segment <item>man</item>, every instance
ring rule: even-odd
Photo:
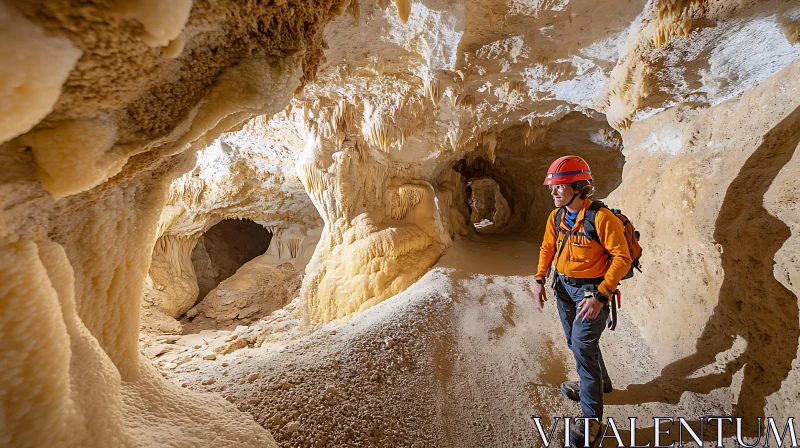
[[[574,355],[580,382],[569,381],[562,384],[560,390],[565,396],[579,402],[584,416],[595,420],[589,420],[589,441],[592,447],[600,435],[600,423],[603,417],[603,393],[612,391],[612,386],[600,352],[599,341],[609,313],[608,303],[622,278],[629,270],[632,263],[622,223],[611,211],[604,207],[597,210],[594,224],[600,241],[589,240],[584,230],[584,217],[592,202],[588,197],[594,194],[590,167],[581,157],[566,156],[558,159],[550,166],[544,184],[549,185],[556,208],[549,216],[539,257],[538,270],[535,276],[534,295],[541,310],[547,300],[544,283],[550,264],[555,268],[553,284],[558,310],[569,347]],[[580,420],[570,430],[571,446],[584,447],[585,424]],[[560,222],[555,222],[558,215]]]

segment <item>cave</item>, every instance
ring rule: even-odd
[[[248,219],[225,219],[214,225],[201,235],[191,255],[199,286],[198,300],[202,300],[207,294],[223,281],[231,276],[243,265],[254,258],[265,253],[269,247],[272,235],[266,228]]]
[[[489,227],[494,226],[496,220],[502,226],[502,216],[507,214],[507,203],[500,192],[499,187],[495,181],[488,177],[479,179],[471,179],[467,184],[467,196],[469,200],[470,215],[469,220],[476,229],[476,231],[487,231]]]
[[[706,443],[734,445],[738,435],[752,446],[770,416],[781,429],[796,412],[800,382],[800,4],[783,0],[530,0],[450,2],[435,0],[297,0],[292,2],[31,0],[0,2],[0,359],[0,447],[197,447],[521,447],[542,445],[537,416],[547,431],[557,418],[582,412],[559,388],[579,375],[550,276],[539,274],[545,230],[557,203],[544,181],[550,163],[565,155],[581,156],[590,167],[595,199],[623,212],[640,233],[642,271],[618,283],[622,296],[616,330],[604,329],[599,344],[614,388],[602,398],[605,416],[619,423],[620,446],[655,438],[660,416],[681,417],[698,429],[711,414],[744,420],[700,435]]]
[[[474,202],[476,195],[475,182],[497,189],[498,196],[489,208],[501,211],[490,227],[480,226],[479,233],[514,233],[540,236],[544,227],[543,215],[553,208],[548,188],[542,184],[551,162],[565,153],[583,157],[591,167],[594,174],[595,199],[604,199],[620,185],[625,161],[621,136],[618,131],[611,127],[602,113],[591,116],[572,111],[545,128],[534,131],[526,125],[514,126],[501,132],[495,139],[495,147],[488,157],[477,152],[478,156],[462,158],[453,165],[453,170],[463,176],[469,208],[469,219],[473,225]]]

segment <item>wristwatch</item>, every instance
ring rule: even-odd
[[[545,284],[543,282],[543,280],[537,279],[536,279],[535,282],[541,285]]]
[[[608,304],[609,300],[607,296],[602,293],[598,290],[599,291],[594,291],[593,295],[595,299],[599,301],[605,305]]]

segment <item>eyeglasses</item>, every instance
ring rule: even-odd
[[[564,191],[564,190],[571,185],[568,184],[561,184],[557,185],[550,185],[549,188],[552,191],[550,192],[558,190],[560,192]]]

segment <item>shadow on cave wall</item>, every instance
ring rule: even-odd
[[[243,265],[254,258],[265,253],[269,247],[273,235],[262,226],[248,219],[226,219],[213,226],[201,236],[192,253],[192,260],[197,276],[199,288],[198,302],[223,281],[231,276]]]
[[[618,391],[608,396],[605,404],[637,404],[657,401],[677,404],[684,391],[706,394],[715,389],[732,385],[734,374],[742,369],[744,375],[738,399],[733,409],[733,416],[744,417],[744,432],[754,437],[758,435],[757,417],[764,417],[766,397],[778,391],[790,371],[797,352],[800,333],[798,298],[775,279],[773,272],[774,256],[791,234],[788,227],[764,208],[763,197],[780,171],[791,159],[800,141],[800,108],[797,108],[764,136],[762,143],[745,163],[727,190],[715,227],[715,239],[722,246],[721,263],[725,273],[718,304],[696,344],[696,353],[674,362],[663,369],[660,377],[645,385],[631,385],[624,391]],[[699,377],[690,377],[695,371],[716,361],[716,356],[731,348],[738,335],[747,340],[747,348],[743,353],[727,363],[723,371]],[[707,440],[715,440],[715,429],[705,436]],[[643,428],[642,435],[653,434],[652,428]]]

